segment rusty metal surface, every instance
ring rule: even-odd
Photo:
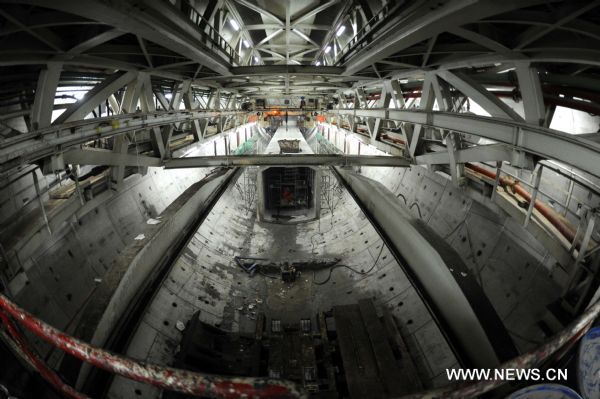
[[[539,200],[535,200],[534,207],[570,242],[574,241],[576,233],[571,225],[555,211]],[[528,203],[532,199],[531,194],[522,187],[519,182],[507,177],[500,177],[499,181],[499,185],[506,188],[510,188],[513,192],[524,198]],[[465,166],[475,172],[492,179],[496,179],[496,173],[474,164],[468,163]],[[575,243],[578,248],[580,243]]]
[[[305,398],[305,393],[295,384],[288,381],[264,378],[246,378],[242,377],[234,378],[198,373],[140,362],[129,358],[111,353],[85,343],[56,329],[33,316],[0,294],[0,307],[33,333],[44,340],[69,354],[104,370],[138,381],[150,384],[160,388],[188,394],[214,398],[225,398],[230,399],[243,397],[250,398]],[[41,374],[46,378],[52,376],[45,374]],[[86,398],[83,396],[71,396],[78,398]]]
[[[14,325],[7,314],[4,313],[4,311],[0,311],[0,318],[8,331],[20,353],[20,355],[24,356],[26,361],[38,371],[42,377],[58,391],[64,394],[66,397],[74,399],[90,399],[89,397],[77,391],[69,385],[67,384],[52,370],[31,350],[29,348],[23,336]]]

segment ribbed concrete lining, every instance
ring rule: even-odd
[[[416,218],[420,219],[435,232],[460,255],[485,292],[521,352],[529,350],[548,337],[540,327],[539,321],[549,316],[546,306],[556,300],[560,294],[559,282],[564,281],[565,273],[553,256],[536,237],[523,228],[521,223],[510,217],[483,195],[474,189],[458,188],[453,185],[449,177],[422,166],[406,168],[360,167],[361,174],[383,184],[397,197],[397,202]],[[355,155],[359,148],[359,141],[351,135],[347,140],[345,135],[329,124],[323,131],[325,138],[329,135],[331,142],[327,148],[321,147],[328,152],[334,150],[341,151],[347,141],[347,152]],[[363,142],[360,146],[360,154],[381,155],[381,151]],[[555,323],[551,328],[559,328],[561,324]],[[363,140],[362,136],[353,134]],[[564,181],[558,181],[564,186]]]
[[[198,310],[201,320],[229,331],[252,333],[256,323],[247,310],[251,303],[257,311],[266,313],[268,329],[271,317],[285,322],[299,322],[300,318],[312,318],[314,324],[317,311],[328,310],[335,305],[356,303],[361,298],[373,298],[378,306],[387,308],[395,316],[422,378],[428,387],[446,383],[445,368],[457,366],[456,361],[442,334],[420,298],[387,248],[382,249],[381,239],[349,194],[344,189],[333,203],[322,202],[321,219],[292,226],[257,222],[255,213],[256,203],[244,201],[242,194],[245,177],[241,176],[233,186],[225,192],[206,220],[197,231],[150,304],[127,352],[129,356],[165,364],[171,363],[182,334],[176,327],[178,321],[185,322]],[[364,276],[343,268],[334,269],[328,283],[319,286],[312,281],[324,282],[330,271],[324,270],[315,274],[303,273],[295,284],[287,285],[278,280],[259,276],[249,277],[234,263],[233,256],[253,256],[275,260],[340,257],[342,263],[364,271],[371,269],[381,250],[381,255],[372,272]],[[144,398],[157,398],[159,392],[153,388],[117,377],[111,388],[110,398],[127,398],[137,389],[141,391]],[[326,169],[326,174],[335,185],[335,177]]]
[[[151,228],[147,220],[158,216],[189,187],[207,175],[211,169],[165,170],[161,168],[149,168],[147,175],[134,174],[125,179],[121,192],[110,192],[96,193],[96,197],[111,194],[106,200],[94,209],[76,219],[71,217],[49,235],[42,221],[36,233],[20,237],[13,249],[5,246],[11,268],[20,272],[10,281],[9,290],[17,302],[29,311],[56,327],[73,334],[82,313],[82,305],[95,294],[107,271],[128,244],[138,242],[134,238],[144,233],[146,228]],[[225,154],[224,136],[236,136],[232,131],[210,138],[206,143],[197,143],[174,152],[173,156],[194,155],[211,155],[216,150],[218,154]],[[20,195],[30,196],[33,189],[31,178],[18,181],[15,187],[24,190],[15,200],[21,202]],[[36,339],[31,339],[44,357],[48,354],[50,346]],[[61,351],[54,351],[49,361],[52,366],[58,366],[62,358]],[[229,137],[230,146],[235,149],[238,141]],[[22,224],[37,221],[26,217],[20,220]],[[3,208],[0,212],[15,212],[20,210]],[[40,183],[43,189],[44,179],[40,176]],[[25,226],[19,226],[22,232],[26,230]],[[240,134],[242,141],[246,135]],[[249,130],[248,137],[254,134]],[[20,209],[25,213],[28,209]]]
[[[458,269],[459,265],[447,263],[449,259],[442,257],[442,253],[437,249],[423,230],[415,222],[410,214],[404,209],[391,192],[379,183],[341,168],[335,169],[361,200],[372,216],[385,232],[406,262],[405,266],[412,274],[420,289],[439,319],[460,354],[464,356],[463,364],[470,367],[493,368],[500,363],[494,347],[494,333],[488,335],[476,310],[476,306],[485,304],[473,304],[452,272],[452,266]],[[494,332],[502,334],[502,330]]]

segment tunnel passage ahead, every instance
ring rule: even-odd
[[[426,387],[442,384],[441,374],[445,368],[456,366],[456,359],[424,304],[375,230],[349,194],[328,170],[323,171],[320,219],[298,224],[283,224],[258,221],[256,209],[257,196],[248,195],[248,191],[256,190],[255,183],[256,171],[249,167],[225,192],[172,267],[171,271],[149,305],[127,351],[129,356],[165,364],[173,364],[192,317],[224,334],[255,337],[258,330],[264,329],[263,340],[277,335],[277,324],[284,330],[301,329],[302,320],[309,320],[311,334],[318,334],[319,318],[325,312],[330,325],[336,311],[341,324],[347,312],[356,312],[360,300],[370,299],[378,314],[395,321],[400,338],[406,342],[405,355],[398,360],[400,365],[410,364]],[[159,397],[156,389],[117,377],[110,390],[111,398],[126,398],[139,389],[145,397]],[[274,272],[273,264],[285,266],[286,261],[288,265],[297,264],[294,281],[283,281],[281,273]],[[238,264],[235,257],[243,257],[247,265],[249,258],[260,258],[253,261],[259,268],[254,274]],[[268,375],[276,371],[274,364],[262,371]],[[380,320],[376,314],[366,315]]]

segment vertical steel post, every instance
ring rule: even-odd
[[[566,294],[566,293],[572,285],[579,270],[581,262],[584,260],[589,243],[594,230],[596,218],[596,213],[594,212],[588,211],[583,219],[583,221],[587,219],[587,223],[581,244],[579,248],[577,257],[569,274],[569,278],[564,290],[562,294]],[[572,245],[574,249],[576,246],[578,238],[577,235]],[[584,230],[580,228],[579,231]]]
[[[496,164],[496,174],[492,192],[490,197],[492,202],[494,202],[497,195],[497,188],[499,184],[501,177],[501,173],[502,161],[497,161]]]
[[[80,187],[78,176],[75,165],[72,165],[71,172],[72,175],[74,179],[76,191],[78,197],[81,205],[84,205],[85,203]]]
[[[572,179],[570,179],[568,192],[567,194],[567,198],[565,202],[565,208],[563,212],[563,216],[566,216],[568,212],[569,207],[572,196],[573,191],[574,187],[574,180]],[[572,173],[571,176],[572,178]]]
[[[36,169],[32,171],[34,185],[39,204],[44,221],[48,231],[51,236],[53,234],[52,233],[44,206],[43,198],[42,197],[40,191],[38,179],[36,172]]]
[[[534,171],[534,182],[530,201],[526,216],[522,227],[527,227],[531,218],[535,204],[536,199],[539,191],[539,186],[541,181],[541,177],[543,169],[543,165],[538,163]]]

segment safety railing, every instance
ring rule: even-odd
[[[484,162],[479,164],[465,163],[466,169],[493,182],[492,201],[497,195],[497,188],[501,187],[510,195],[517,199],[515,206],[524,204],[527,208],[523,222],[524,229],[528,226],[534,215],[543,218],[555,229],[547,229],[564,248],[571,260],[563,265],[568,267],[568,277],[563,289],[563,296],[570,299],[562,305],[572,314],[576,314],[581,310],[594,287],[595,281],[593,277],[597,272],[592,255],[599,256],[600,244],[592,238],[598,230],[597,221],[600,209],[593,207],[592,195],[600,197],[600,186],[576,170],[568,168],[550,159],[539,161],[536,168],[532,173],[530,182],[508,171],[501,161],[492,166]],[[567,179],[569,186],[566,199],[562,200],[555,195],[552,189],[542,185],[542,174],[546,169]],[[586,201],[577,202],[577,209],[573,210],[571,205],[575,199],[574,195],[575,191],[586,192],[589,197]],[[401,143],[400,148],[405,148],[406,144],[400,139],[384,139],[382,134],[377,141],[394,145]],[[342,128],[336,128],[336,132],[340,129],[346,136],[352,132]],[[480,166],[485,165],[491,169]]]
[[[355,53],[367,44],[362,45],[366,40],[372,37],[376,34],[378,28],[392,15],[404,4],[400,2],[388,2],[368,21],[365,24],[337,53],[334,59],[333,65],[342,64],[347,60]]]
[[[227,57],[228,60],[231,65],[241,65],[241,57],[237,52],[219,32],[196,10],[188,0],[183,0],[181,3],[181,11],[189,18],[191,22],[195,24],[207,39],[207,46],[213,50],[217,50]]]
[[[115,374],[164,389],[191,395],[214,398],[238,398],[242,397],[255,398],[306,398],[306,393],[294,383],[278,379],[243,377],[227,377],[194,372],[146,363],[115,354],[83,342],[47,324],[21,308],[0,293],[0,319],[28,362],[56,389],[68,397],[77,399],[88,398],[85,394],[78,392],[68,385],[36,355],[14,324],[13,320],[44,341],[68,354],[94,366]]]
[[[191,122],[196,120],[243,114],[244,112],[237,110],[201,110],[158,111],[145,113],[135,113],[75,121],[42,129],[28,133],[0,142],[0,173],[22,164],[32,163],[36,160],[50,156],[62,151],[72,146],[82,144],[88,141],[106,138],[125,133],[173,124]]]
[[[18,348],[17,352],[31,365],[55,388],[69,398],[84,399],[89,397],[77,391],[67,384],[37,356],[14,323],[14,321],[41,339],[66,353],[94,366],[115,374],[160,388],[187,394],[213,398],[237,398],[241,397],[264,398],[307,398],[306,393],[294,383],[285,380],[250,377],[227,377],[194,372],[146,363],[115,354],[83,342],[56,329],[26,311],[0,293],[0,319],[13,341],[10,346]],[[504,369],[522,369],[538,367],[548,360],[558,360],[586,333],[600,313],[600,300],[591,305],[568,326],[536,349],[502,364],[497,368]],[[503,380],[488,380],[460,385],[453,384],[442,388],[405,396],[403,399],[432,398],[475,398],[504,384]]]
[[[597,230],[596,225],[598,210],[579,201],[575,212],[571,208],[575,186],[590,195],[600,196],[600,188],[593,182],[583,176],[552,161],[541,161],[531,175],[531,183],[503,169],[501,161],[497,164],[495,172],[473,164],[466,164],[467,168],[494,181],[492,196],[496,196],[496,187],[503,187],[510,196],[516,194],[526,201],[527,209],[523,223],[524,228],[528,225],[533,216],[534,209],[550,223],[560,234],[568,244],[568,253],[573,259],[569,272],[569,276],[563,294],[574,290],[581,294],[572,309],[577,310],[584,306],[584,301],[593,285],[593,279],[584,279],[586,286],[582,286],[576,279],[577,274],[594,275],[597,271],[587,267],[584,262],[600,249],[600,244],[593,242],[592,237]],[[569,188],[564,202],[551,193],[542,190],[542,174],[546,168],[553,172],[566,178],[569,183]],[[566,218],[569,214],[576,224],[574,224]],[[563,208],[560,213],[556,206]]]
[[[534,350],[513,359],[498,366],[497,369],[529,369],[538,367],[542,365],[547,361],[551,359],[557,361],[573,347],[586,333],[600,314],[600,301],[597,301],[586,309],[583,313],[564,329],[555,335],[546,342]],[[422,399],[429,398],[462,399],[475,398],[487,392],[489,392],[505,384],[506,380],[498,379],[492,379],[466,384],[456,384],[403,397],[402,399]]]

